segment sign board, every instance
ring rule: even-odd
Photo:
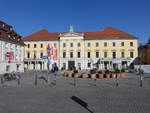
[[[10,57],[11,55],[11,53],[10,52],[6,52],[5,56]]]
[[[49,57],[47,56],[41,56],[41,59],[47,59]]]

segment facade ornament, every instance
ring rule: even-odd
[[[70,31],[71,33],[74,32],[74,29],[72,25],[70,27]]]

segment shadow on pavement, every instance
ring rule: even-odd
[[[88,108],[88,104],[79,98],[75,96],[72,96],[71,99],[82,106],[83,107],[88,111],[91,113],[95,113]]]

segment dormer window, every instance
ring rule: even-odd
[[[1,25],[4,27],[5,27],[5,24]]]

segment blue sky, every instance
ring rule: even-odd
[[[65,32],[69,31],[69,25],[73,25],[76,32],[82,31],[98,31],[110,26],[129,33],[139,37],[139,43],[145,43],[150,36],[150,0],[0,0],[0,20],[4,21],[9,24],[12,25],[17,32],[24,37],[32,33],[44,28],[51,32]]]

